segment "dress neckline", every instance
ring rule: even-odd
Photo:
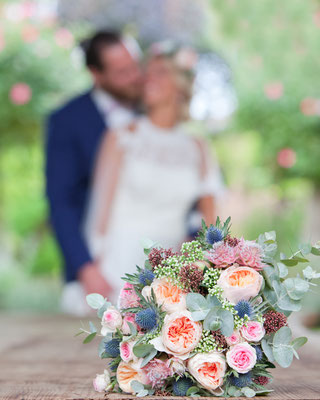
[[[150,118],[146,116],[142,116],[141,119],[142,125],[151,130],[153,131],[151,132],[161,136],[171,136],[175,135],[181,131],[181,124],[179,123],[174,126],[170,128],[163,128],[154,124],[150,119]]]

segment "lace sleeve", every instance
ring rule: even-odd
[[[205,141],[197,138],[195,139],[200,151],[200,174],[199,197],[211,195],[216,198],[221,197],[223,194],[225,189],[222,174],[216,157],[211,148],[209,149],[209,144]]]

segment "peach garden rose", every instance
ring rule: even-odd
[[[216,284],[223,289],[223,296],[230,302],[235,305],[241,300],[247,300],[258,295],[262,285],[263,280],[262,275],[258,273],[254,268],[248,267],[235,265],[224,270],[221,274]]]
[[[158,351],[162,351],[181,359],[187,359],[191,351],[193,351],[198,344],[200,340],[202,332],[202,327],[201,323],[193,321],[190,312],[185,310],[166,315],[160,336],[150,341]]]
[[[150,292],[153,288],[158,305],[160,305],[163,311],[170,313],[186,309],[186,294],[178,287],[171,282],[170,279],[164,278],[156,279],[152,282]]]
[[[221,353],[215,352],[211,352],[207,353],[199,353],[194,356],[189,360],[187,365],[190,373],[203,387],[210,391],[214,391],[223,384],[223,380],[226,370],[226,364],[225,357]]]
[[[133,393],[133,389],[131,387],[131,381],[137,381],[145,385],[150,383],[145,370],[140,368],[141,364],[141,361],[132,362],[128,362],[121,361],[117,369],[116,377],[120,388],[126,393]]]

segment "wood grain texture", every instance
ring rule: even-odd
[[[92,385],[92,380],[97,373],[102,373],[106,363],[97,357],[97,340],[87,345],[82,345],[82,336],[75,338],[74,335],[78,330],[80,324],[78,319],[65,316],[53,315],[0,315],[1,336],[0,345],[0,400],[32,400],[36,399],[73,400],[106,399],[113,400],[136,399],[133,395],[111,394],[105,396],[94,391]],[[319,341],[310,341],[300,353],[302,358],[299,363],[296,359],[290,369],[276,369],[274,375],[274,382],[271,386],[276,391],[267,397],[259,397],[260,399],[277,400],[320,400],[320,386]],[[167,399],[183,399],[180,397],[166,397]],[[153,395],[147,399],[156,399]]]

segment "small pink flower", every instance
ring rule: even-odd
[[[212,248],[208,253],[207,259],[214,264],[215,264],[216,268],[223,268],[236,262],[237,256],[237,249],[234,247],[229,246],[227,243],[221,242],[219,242],[214,244]]]
[[[284,92],[283,84],[280,82],[272,82],[264,86],[264,90],[266,97],[270,100],[277,100],[283,96],[283,90]]]
[[[237,262],[239,265],[248,266],[257,270],[263,269],[264,265],[262,261],[263,252],[260,246],[254,242],[246,241],[242,238],[237,246]]]
[[[300,104],[300,109],[303,115],[304,114],[306,116],[311,116],[320,115],[320,100],[315,98],[309,97],[307,97],[303,99]]]
[[[129,361],[133,360],[134,356],[133,351],[134,342],[132,341],[125,341],[120,343],[120,355],[121,359],[125,362],[129,362]]]
[[[68,29],[64,28],[61,28],[57,30],[55,34],[55,40],[58,46],[68,49],[72,47],[74,43],[74,38],[72,34]]]
[[[142,369],[146,369],[147,375],[151,383],[153,388],[162,386],[165,380],[173,375],[173,371],[172,368],[167,365],[167,363],[159,359],[153,359]]]
[[[110,374],[109,373],[107,369],[106,371],[105,369],[104,374],[97,374],[95,379],[93,380],[93,384],[95,391],[100,392],[102,392],[110,390],[111,386]]]
[[[235,345],[241,342],[241,337],[238,331],[234,331],[231,336],[227,337],[226,336],[226,341],[229,346]]]
[[[133,285],[127,282],[126,282],[120,292],[119,299],[119,304],[121,309],[123,309],[135,307],[139,307],[140,305],[139,298],[137,294],[135,293]]]
[[[101,323],[102,326],[101,333],[104,337],[107,333],[113,332],[117,331],[116,330],[122,326],[122,317],[120,313],[116,308],[112,306],[107,310],[104,312]]]
[[[241,329],[241,334],[243,338],[250,342],[258,342],[263,338],[265,334],[265,330],[263,326],[264,325],[259,322],[255,321],[249,321],[245,327],[244,325]]]
[[[10,98],[12,103],[16,105],[23,105],[29,102],[31,98],[32,94],[32,92],[30,86],[25,83],[21,82],[15,84],[11,87],[10,94]]]
[[[27,25],[22,28],[22,38],[24,42],[29,43],[33,42],[39,37],[39,33],[38,31],[35,27],[31,25]]]
[[[131,332],[128,323],[129,322],[138,329],[140,329],[139,328],[135,321],[135,314],[133,313],[126,313],[124,317],[123,316],[123,321],[121,329],[124,335],[129,335]]]
[[[296,162],[296,154],[294,150],[290,148],[284,148],[278,152],[277,159],[278,164],[283,168],[290,168],[294,166]]]
[[[317,28],[320,28],[320,11],[316,11],[318,12],[315,12],[313,16],[313,20]]]
[[[239,373],[243,373],[243,374],[248,372],[253,368],[256,363],[256,352],[254,348],[247,343],[239,343],[238,345],[232,346],[228,352],[226,353],[226,357],[228,365]]]

